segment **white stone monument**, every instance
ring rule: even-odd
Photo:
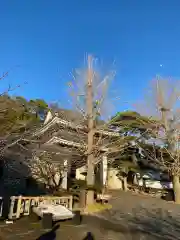
[[[68,170],[68,161],[66,160],[64,160],[64,169],[63,174],[62,187],[63,189],[67,189],[67,184]]]

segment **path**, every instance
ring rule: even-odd
[[[117,228],[122,228],[122,231],[127,232],[131,232],[133,239],[139,239],[140,236],[144,238],[141,239],[163,239],[167,240],[176,239],[180,239],[180,205],[172,203],[169,203],[160,199],[154,198],[149,196],[137,195],[130,193],[132,192],[115,191],[111,193],[113,196],[110,202],[113,207],[109,210],[103,212],[100,215],[105,218],[111,220],[113,226]],[[134,236],[137,235],[137,238]]]
[[[175,204],[169,203],[159,199],[145,196],[134,195],[130,192],[116,191],[112,192],[113,198],[109,201],[112,205],[112,209],[100,213],[101,220],[95,216],[85,216],[81,225],[77,226],[73,225],[71,221],[60,223],[60,227],[56,232],[56,239],[58,240],[62,239],[66,240],[83,240],[88,232],[92,232],[95,238],[93,239],[101,240],[99,239],[108,240],[112,239],[115,240],[155,240],[162,239],[169,240],[180,239],[180,206]],[[46,232],[42,230],[40,222],[32,222],[28,217],[24,217],[13,224],[7,225],[2,221],[0,225],[0,239],[7,240],[19,240],[23,239],[30,240],[44,240],[42,239],[54,240],[55,235]]]

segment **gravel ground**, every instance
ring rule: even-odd
[[[59,227],[56,231],[47,231],[43,230],[41,226],[41,222],[32,222],[28,217],[24,217],[17,221],[12,224],[8,224],[8,225],[1,221],[0,228],[0,239],[7,240],[20,240],[22,239],[29,240],[77,240],[95,239],[102,240],[111,239],[115,240],[124,239],[122,234],[119,232],[115,232],[110,229],[105,229],[104,226],[106,226],[100,222],[103,222],[96,217],[95,218],[89,217],[85,217],[81,225],[75,225],[70,221],[58,223]],[[85,238],[90,231],[92,238]]]
[[[84,216],[83,219],[82,224],[77,226],[73,225],[71,221],[60,223],[60,226],[56,232],[47,232],[42,230],[40,222],[34,222],[27,217],[22,218],[14,223],[8,225],[3,222],[0,225],[0,239],[10,239],[17,240],[15,239],[38,240],[56,240],[74,240],[85,240],[85,237],[89,231],[93,234],[94,238],[90,238],[99,240],[102,239],[106,240],[110,239],[117,240],[139,240],[166,239],[164,240],[180,239],[180,206],[173,203],[168,203],[162,200],[146,196],[139,195],[135,195],[130,192],[114,191],[112,194],[112,199],[109,201],[112,205],[112,209],[99,213],[98,216]]]
[[[113,207],[109,210],[102,212],[100,216],[111,221],[111,227],[118,228],[118,226],[125,235],[129,236],[129,239],[149,239],[147,240],[156,239],[166,239],[164,240],[180,239],[180,205],[164,201],[163,200],[147,196],[133,194],[130,192],[117,191],[116,193],[115,191],[111,193],[113,197],[110,201]]]

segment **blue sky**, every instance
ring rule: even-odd
[[[62,106],[67,106],[67,82],[71,79],[70,76],[72,69],[83,66],[85,55],[90,52],[102,60],[104,64],[107,68],[111,68],[113,61],[117,74],[115,80],[111,88],[112,92],[115,89],[120,99],[116,103],[116,109],[121,110],[125,109],[142,97],[143,89],[147,87],[149,81],[157,74],[161,74],[165,76],[180,77],[180,22],[179,18],[180,2],[177,0],[131,0],[105,0],[65,0],[0,0],[0,6],[1,10],[0,17],[0,73],[10,70],[9,77],[1,83],[0,89],[6,88],[9,83],[13,85],[21,84],[21,88],[14,93],[22,95],[28,98],[43,98],[48,101],[59,101]],[[22,84],[27,81],[27,85]],[[163,63],[163,67],[159,66]]]

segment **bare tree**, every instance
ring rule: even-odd
[[[37,141],[32,139],[32,135],[31,132],[35,131],[36,128],[37,130],[37,126],[34,126],[34,122],[30,118],[26,119],[21,118],[25,112],[24,105],[22,104],[18,101],[9,96],[9,94],[18,88],[20,88],[20,85],[17,85],[13,88],[10,84],[7,89],[6,89],[1,93],[0,94],[0,158],[3,159],[6,152],[12,148],[16,145],[20,147],[20,149],[24,150],[28,150],[25,148],[26,143],[33,142],[39,142]],[[7,78],[10,72],[6,72],[0,77],[0,81],[5,80],[6,76]]]
[[[174,81],[171,79],[163,79],[158,77],[152,82],[152,86],[150,90],[146,95],[146,99],[139,109],[139,112],[148,116],[149,116],[149,122],[152,122],[152,119],[155,120],[151,126],[154,126],[149,130],[153,133],[153,138],[157,139],[155,141],[155,145],[161,145],[161,153],[158,157],[154,154],[153,156],[151,152],[151,160],[155,161],[165,168],[169,172],[172,177],[173,181],[173,187],[175,195],[175,201],[180,204],[180,151],[179,147],[180,125],[180,110],[179,106],[180,90],[180,82]],[[147,112],[143,112],[146,108]]]
[[[73,75],[73,80],[69,84],[71,92],[70,93],[73,99],[72,103],[74,104],[75,109],[79,111],[83,117],[83,121],[85,122],[85,127],[81,128],[77,126],[77,131],[80,135],[83,134],[85,138],[82,138],[82,146],[84,146],[84,150],[83,154],[87,159],[87,176],[86,181],[89,188],[87,195],[86,204],[88,205],[94,203],[94,191],[91,189],[94,185],[94,174],[95,166],[98,162],[102,160],[102,155],[109,155],[112,153],[119,152],[124,149],[127,145],[126,137],[124,136],[120,137],[119,133],[111,131],[109,127],[112,123],[113,120],[109,121],[109,117],[112,116],[113,105],[111,100],[112,100],[109,96],[110,84],[115,74],[114,70],[109,72],[109,73],[102,76],[99,71],[96,70],[94,64],[95,60],[92,56],[88,56],[87,63],[87,67],[84,69],[75,71]]]
[[[57,164],[53,163],[52,154],[46,152],[42,152],[39,157],[37,154],[34,154],[33,158],[29,160],[27,164],[31,172],[31,175],[36,181],[44,184],[46,188],[47,189],[51,192],[49,193],[53,193],[60,190],[58,189],[60,189],[63,177],[63,172],[64,168],[62,164]]]

